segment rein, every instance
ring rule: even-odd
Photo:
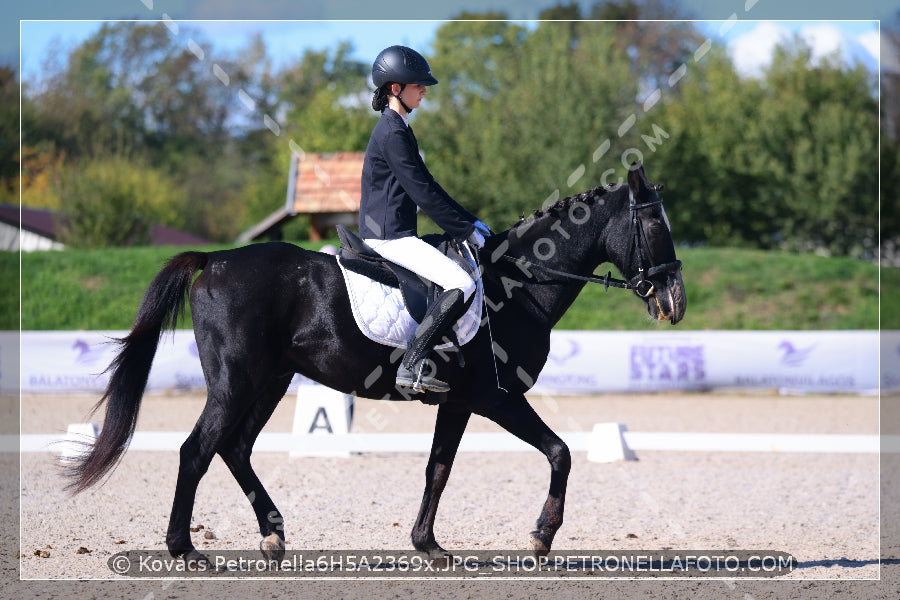
[[[637,210],[661,204],[662,200],[658,199],[643,203],[636,203],[633,195],[629,189],[631,215],[632,219],[631,227],[634,244],[632,250],[637,252],[639,265],[638,274],[629,280],[613,278],[610,271],[603,277],[578,275],[531,262],[522,258],[517,258],[504,254],[500,258],[522,267],[539,270],[554,276],[582,282],[602,284],[607,292],[610,286],[618,288],[631,290],[640,297],[645,298],[651,297],[656,293],[652,282],[646,279],[664,272],[675,273],[681,268],[682,262],[677,260],[651,267],[645,271],[643,247],[647,244],[645,240],[642,245],[643,229],[637,216]]]
[[[504,253],[500,258],[525,268],[538,270],[558,277],[590,283],[603,284],[606,292],[611,287],[636,291],[640,282],[645,280],[640,280],[636,283],[631,283],[636,279],[640,278],[640,274],[631,280],[625,280],[613,278],[610,271],[602,277],[594,276],[585,276],[558,270],[528,261],[524,259],[512,257]],[[682,264],[680,260],[655,266],[646,271],[646,277],[652,277],[664,271],[674,272],[680,269]],[[653,289],[647,295],[641,297],[648,297],[652,295]]]

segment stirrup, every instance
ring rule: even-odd
[[[399,367],[396,378],[396,386],[412,388],[415,393],[424,393],[425,391],[440,392],[448,392],[450,388],[449,384],[439,378],[438,367],[434,360],[426,357],[417,362],[411,369],[406,367],[402,362]]]

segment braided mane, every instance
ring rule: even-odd
[[[535,209],[530,216],[536,218],[540,218],[546,214],[555,217],[560,212],[568,211],[574,203],[581,202],[590,205],[612,190],[604,186],[598,186],[584,192],[559,200],[552,205],[544,209]],[[521,214],[518,222],[513,225],[511,229],[519,227],[526,219],[525,214]]]
[[[567,211],[574,202],[582,202],[589,205],[593,203],[609,192],[616,190],[618,186],[612,188],[601,185],[581,193],[558,201],[545,209],[540,209],[534,210],[531,216],[535,218],[542,217],[545,213],[555,217],[558,212]],[[638,172],[646,187],[655,192],[661,191],[665,188],[663,184],[654,184],[649,181],[641,168]],[[510,229],[515,229],[525,221],[526,217],[523,213],[518,221]]]

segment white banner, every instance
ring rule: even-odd
[[[105,389],[109,374],[105,372],[119,349],[114,339],[126,336],[128,331],[65,331],[61,332],[23,332],[21,346],[21,388],[23,393],[95,392]],[[182,389],[205,388],[205,383],[200,365],[193,330],[178,330],[162,337],[153,364],[148,383],[148,389]]]
[[[876,393],[879,385],[879,333],[875,331],[776,331],[601,332],[559,331],[552,334],[550,357],[534,388],[535,392],[580,394],[584,393],[722,389],[737,388],[774,389],[784,392],[835,392]],[[900,332],[892,331],[883,333],[885,338],[893,338],[896,343],[883,345],[894,350],[885,354],[885,387],[900,387],[900,378],[886,374],[900,372],[900,358],[897,346],[900,341]]]
[[[723,331],[635,332],[553,331],[549,359],[533,390],[538,393],[574,394],[743,388],[778,390],[784,392],[829,392],[876,393],[879,385],[879,358],[882,362],[881,384],[884,389],[900,389],[900,331],[871,331]],[[111,341],[128,333],[124,331],[90,332],[22,332],[20,364],[16,365],[18,336],[15,331],[0,335],[0,389],[14,391],[13,378],[17,369],[22,393],[103,392],[108,376],[103,373],[115,356],[118,346]],[[163,335],[148,381],[148,390],[181,390],[206,388],[192,331],[181,330]],[[296,375],[292,388],[305,380]]]

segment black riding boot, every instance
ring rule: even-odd
[[[429,391],[442,392],[449,391],[448,377],[439,372],[449,370],[439,368],[439,362],[447,362],[439,356],[432,359],[428,357],[434,347],[440,344],[442,339],[463,313],[465,304],[462,291],[457,288],[443,292],[429,308],[411,340],[398,369],[396,381],[397,386],[410,387],[417,392]]]

